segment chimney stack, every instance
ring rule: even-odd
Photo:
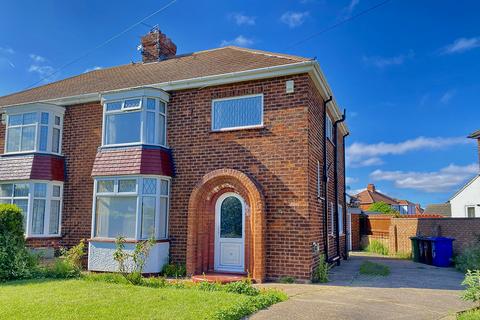
[[[376,188],[375,190],[375,185],[373,184],[368,184],[367,186],[367,190],[373,192],[375,192]]]
[[[158,26],[155,26],[148,34],[144,35],[141,39],[141,48],[142,60],[144,63],[161,61],[171,57],[175,56],[177,48],[170,38],[169,38],[159,30]]]

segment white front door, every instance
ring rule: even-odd
[[[227,272],[244,272],[245,268],[244,264],[245,238],[245,203],[242,197],[235,193],[229,193],[222,194],[218,199],[215,208],[215,270]]]

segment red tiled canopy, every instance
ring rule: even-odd
[[[95,159],[92,171],[92,176],[112,176],[121,175],[144,174],[148,174],[168,176],[173,176],[174,171],[171,154],[168,150],[161,148],[156,148],[134,147],[135,148],[115,149],[104,149],[98,152]]]
[[[65,161],[63,157],[43,154],[29,154],[31,155],[19,156],[6,156],[0,157],[0,181],[15,180],[30,180],[28,179],[65,181]]]

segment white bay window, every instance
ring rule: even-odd
[[[113,239],[119,236],[129,239],[142,240],[151,238],[158,239],[166,239],[167,235],[169,196],[169,179],[156,177],[144,176],[136,177],[122,176],[124,177],[102,178],[95,179],[95,187],[93,223],[94,227],[92,236],[95,238],[106,238]]]
[[[6,133],[5,154],[18,153],[39,152],[61,154],[61,143],[62,127],[64,111],[63,107],[43,104],[35,104],[31,105],[18,107],[11,107],[6,109]]]
[[[153,89],[140,89],[117,93],[107,94],[103,95],[102,100],[104,107],[104,129],[103,146],[116,146],[144,144],[166,146],[166,126],[167,116],[166,103],[168,100],[168,96],[164,91]]]
[[[18,206],[21,210],[24,217],[24,228],[27,237],[45,237],[60,236],[61,209],[62,205],[62,192],[63,186],[61,183],[30,180],[31,181],[23,181],[0,184],[0,203],[13,204]]]

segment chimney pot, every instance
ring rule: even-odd
[[[375,185],[373,184],[368,184],[367,186],[367,190],[373,192],[375,192],[376,188],[375,190]]]
[[[149,33],[145,35],[141,38],[142,56],[142,60],[144,63],[151,62],[155,62],[167,59],[167,58],[175,56],[177,48],[170,38],[169,38],[158,29],[158,27],[154,27]]]

